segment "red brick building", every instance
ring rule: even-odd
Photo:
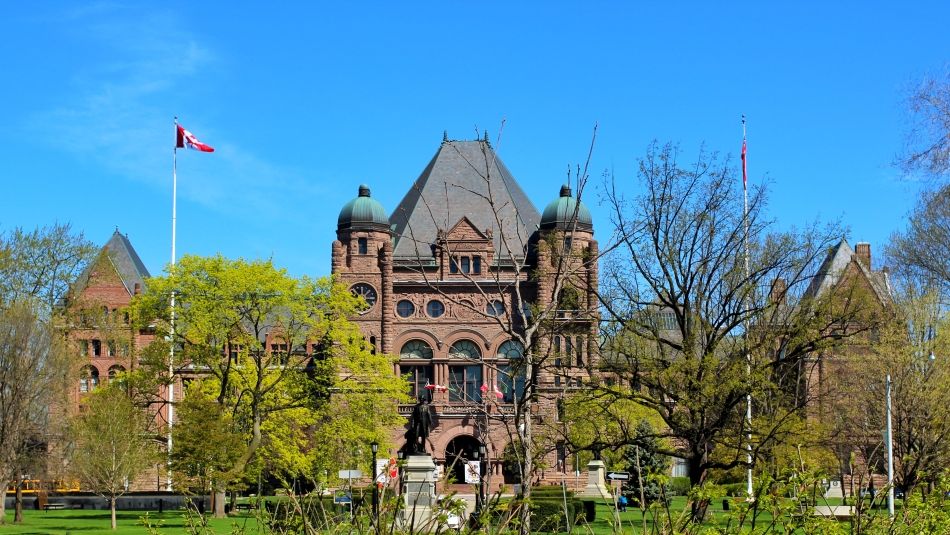
[[[369,307],[355,320],[370,343],[385,353],[398,355],[397,372],[409,378],[414,397],[431,392],[437,423],[426,445],[438,464],[455,467],[455,480],[463,481],[462,461],[473,459],[479,445],[487,446],[493,485],[500,484],[504,469],[503,452],[519,431],[513,427],[514,400],[523,392],[525,348],[518,337],[539,318],[548,318],[530,351],[545,355],[545,366],[539,367],[536,410],[531,411],[533,428],[558,424],[557,400],[570,389],[581,387],[597,357],[597,245],[589,212],[565,185],[540,214],[486,140],[453,142],[445,138],[434,156],[389,215],[364,184],[358,187],[358,196],[343,207],[338,218],[337,238],[332,245],[332,274],[365,298]],[[552,433],[542,467],[542,477],[558,479],[574,469]],[[393,430],[396,443],[402,445],[404,429]],[[408,415],[411,406],[399,409]]]
[[[68,332],[78,352],[80,374],[75,388],[72,392],[69,406],[82,411],[83,399],[101,385],[120,379],[122,373],[134,369],[138,360],[132,357],[155,338],[149,330],[132,330],[128,309],[134,295],[144,291],[145,281],[150,275],[126,235],[121,234],[117,229],[101,250],[97,258],[80,276],[70,291],[65,304],[71,312],[68,316],[74,322]],[[166,484],[163,465],[158,465],[131,484],[137,490],[165,490]],[[167,419],[167,405],[158,402],[153,408],[158,428],[163,428]],[[165,393],[159,392],[156,399],[165,399]]]

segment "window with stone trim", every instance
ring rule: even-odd
[[[396,310],[398,315],[403,318],[407,318],[412,316],[415,312],[415,306],[411,301],[407,300],[400,300],[397,304]]]
[[[425,388],[427,385],[434,384],[434,380],[433,365],[400,364],[400,374],[406,379],[409,384],[409,393],[412,398],[420,399],[424,395],[429,395]]]
[[[80,379],[80,392],[85,393],[93,391],[99,384],[99,370],[94,366],[88,365],[82,368]]]
[[[404,359],[433,359],[433,352],[430,346],[425,342],[421,340],[413,339],[404,344],[400,351],[400,357]]]
[[[368,239],[365,237],[361,237],[357,239],[358,247],[358,254],[363,255],[368,254]]]
[[[472,341],[463,339],[456,342],[452,345],[449,351],[450,357],[458,358],[462,358],[470,360],[481,360],[481,353],[479,347]]]
[[[449,402],[462,402],[481,403],[482,399],[482,394],[481,389],[483,373],[481,365],[470,365],[466,366],[449,366]]]

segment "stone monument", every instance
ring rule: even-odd
[[[407,455],[403,475],[404,493],[403,528],[415,533],[433,531],[438,527],[435,522],[437,517],[433,512],[436,504],[436,467],[430,454],[426,452],[426,444],[433,422],[429,400],[423,395],[419,399],[411,414],[407,431],[405,451]]]
[[[606,471],[605,464],[601,459],[594,459],[588,463],[587,467],[588,473],[588,482],[586,487],[575,495],[579,497],[590,498],[598,498],[608,500],[612,499],[611,495],[606,485],[605,478]]]

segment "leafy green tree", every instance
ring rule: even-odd
[[[293,478],[308,465],[301,458],[307,454],[302,442],[321,428],[309,413],[318,413],[343,400],[372,399],[374,410],[334,412],[331,416],[360,422],[358,438],[367,443],[374,439],[385,446],[391,426],[399,420],[396,403],[405,396],[405,382],[395,375],[392,357],[373,353],[356,326],[346,318],[359,312],[361,300],[329,279],[294,278],[268,261],[229,260],[221,256],[207,257],[186,256],[164,276],[150,279],[147,292],[133,303],[134,317],[142,323],[157,321],[158,334],[172,336],[179,350],[174,364],[181,373],[196,373],[202,375],[202,390],[214,400],[220,414],[230,414],[234,432],[244,438],[229,470],[218,472],[212,482],[215,516],[224,516],[224,492],[228,485],[240,478],[257,455],[264,455],[272,465]],[[176,301],[174,330],[169,304],[174,294]]]
[[[800,373],[805,357],[870,328],[856,300],[819,297],[807,290],[830,246],[841,239],[840,229],[816,226],[800,231],[776,231],[765,213],[766,189],[756,188],[749,192],[748,217],[744,217],[741,183],[730,162],[705,153],[689,164],[681,164],[676,146],[653,144],[639,163],[640,194],[628,199],[617,186],[609,187],[608,198],[619,243],[602,267],[601,297],[606,315],[602,369],[611,380],[594,385],[596,394],[606,399],[627,399],[649,408],[664,422],[658,429],[670,446],[660,451],[686,460],[692,485],[704,483],[711,469],[747,467],[748,432],[756,435],[751,446],[757,450],[774,441],[784,427],[785,416],[801,410],[807,399],[787,396],[783,373]],[[746,400],[751,394],[760,410],[751,430],[744,417]],[[762,291],[778,280],[782,283],[779,297]],[[696,507],[694,519],[703,518],[704,507]],[[748,268],[743,252],[748,243]]]
[[[230,413],[225,412],[215,400],[202,391],[201,383],[192,383],[185,394],[185,398],[177,405],[177,423],[173,431],[173,442],[175,446],[171,456],[171,467],[176,488],[196,493],[210,492],[212,483],[219,480],[234,466],[237,456],[242,450],[244,438],[237,430]]]
[[[133,480],[156,459],[155,443],[147,432],[151,419],[138,407],[129,398],[121,389],[109,386],[98,390],[88,398],[84,410],[76,418],[73,424],[72,433],[74,441],[72,467],[85,487],[109,500],[111,515],[111,529],[116,530],[116,499],[127,492]]]

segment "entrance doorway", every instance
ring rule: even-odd
[[[468,435],[461,435],[452,439],[446,447],[445,453],[446,469],[453,482],[457,484],[465,484],[465,472],[468,461],[476,460],[477,453],[480,443],[476,438]]]

